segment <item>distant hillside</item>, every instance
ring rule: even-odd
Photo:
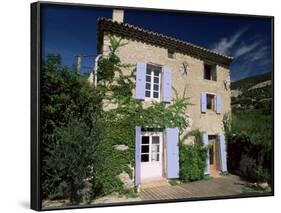
[[[231,83],[231,92],[232,96],[231,99],[232,111],[257,111],[268,114],[271,113],[272,99],[272,91],[271,72],[269,72],[264,74],[250,77]]]
[[[257,84],[263,82],[270,80],[271,80],[271,76],[272,72],[268,72],[260,75],[253,76],[240,80],[236,81],[231,83],[231,89],[234,90],[238,90],[236,89],[242,90],[244,91]]]

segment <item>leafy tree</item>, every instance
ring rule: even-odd
[[[41,78],[42,85],[41,90],[41,130],[43,149],[42,176],[44,198],[57,198],[62,197],[70,199],[72,203],[79,203],[83,197],[82,192],[87,180],[92,183],[92,198],[116,191],[123,193],[132,193],[131,191],[125,190],[118,176],[121,172],[126,171],[132,178],[132,168],[134,164],[134,130],[136,126],[164,128],[171,127],[178,127],[181,131],[188,126],[185,112],[189,103],[186,98],[176,97],[170,105],[159,102],[154,102],[149,106],[144,106],[143,102],[135,99],[133,95],[135,80],[135,66],[128,64],[123,64],[118,56],[118,47],[125,45],[120,39],[110,36],[111,48],[110,53],[99,61],[98,72],[98,86],[93,88],[84,77],[77,75],[75,71],[61,65],[60,56],[49,55],[43,64]],[[120,144],[128,146],[128,150],[118,151],[113,147]]]
[[[101,94],[90,85],[85,78],[76,74],[75,70],[71,70],[67,67],[61,65],[60,55],[49,55],[43,63],[41,70],[41,121],[42,161],[42,186],[43,198],[47,197],[52,198],[65,197],[70,198],[72,202],[76,202],[80,200],[79,191],[83,185],[83,179],[87,176],[82,170],[88,174],[88,169],[94,166],[94,147],[98,140],[98,120],[101,114]],[[75,165],[77,169],[72,169],[69,164]],[[93,154],[84,153],[84,150],[88,150]],[[76,151],[72,150],[71,147],[77,147]],[[62,186],[64,186],[63,194],[62,191]],[[81,147],[77,145],[81,142]]]
[[[258,111],[253,111],[251,112],[238,112],[232,113],[231,119],[225,121],[225,128],[227,134],[228,168],[231,172],[243,176],[252,181],[271,181],[272,167],[271,163],[272,161],[272,116],[267,114],[262,114]]]
[[[85,179],[89,177],[93,169],[98,163],[98,156],[96,156],[95,148],[96,146],[97,140],[95,140],[97,132],[91,131],[89,125],[87,125],[85,121],[81,119],[74,119],[68,122],[67,126],[64,126],[55,128],[55,133],[57,141],[49,146],[51,150],[49,154],[46,158],[46,166],[51,169],[59,181],[58,191],[61,195],[65,197],[69,197],[72,204],[78,204],[78,202],[82,200],[82,191],[85,186]]]

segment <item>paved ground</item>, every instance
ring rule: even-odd
[[[227,176],[222,176],[205,180],[198,181],[187,183],[180,184],[173,186],[167,183],[160,185],[156,184],[152,184],[147,188],[142,189],[138,197],[133,198],[129,198],[124,195],[120,195],[117,193],[113,193],[104,197],[94,200],[91,204],[113,203],[120,202],[133,202],[137,201],[174,199],[187,198],[197,198],[217,196],[237,195],[246,192],[247,190],[250,191],[249,183],[242,181],[238,176],[231,175]],[[43,208],[48,208],[61,207],[69,205],[69,200],[44,200],[43,203]],[[86,204],[80,203],[81,206]]]
[[[190,198],[201,197],[219,196],[234,195],[241,194],[247,187],[247,182],[243,181],[237,176],[231,175],[227,176],[222,176],[215,178],[187,183],[181,184],[174,186],[163,186],[144,189],[141,191],[140,196],[141,200],[160,200],[169,199]]]

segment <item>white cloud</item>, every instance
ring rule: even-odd
[[[269,49],[268,46],[264,46],[260,48],[254,53],[255,54],[251,57],[251,61],[256,61],[262,59],[264,59],[265,58],[267,53]]]
[[[260,45],[260,42],[255,42],[251,44],[246,44],[244,43],[238,47],[236,51],[234,52],[233,56],[237,58],[245,54],[250,52]]]
[[[212,49],[217,52],[228,55],[230,54],[230,51],[234,45],[238,42],[239,38],[244,34],[246,30],[244,28],[243,30],[236,32],[232,37],[228,38],[221,38],[219,42],[218,43],[214,45]]]

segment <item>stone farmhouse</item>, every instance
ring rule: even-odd
[[[98,54],[105,55],[110,51],[110,44],[108,35],[113,35],[117,37],[122,37],[126,45],[119,48],[118,55],[123,63],[136,65],[136,80],[135,84],[134,97],[142,101],[148,105],[153,101],[163,102],[169,104],[175,96],[175,89],[180,97],[184,96],[189,99],[192,105],[188,106],[186,113],[188,117],[190,125],[182,135],[179,135],[179,128],[169,128],[162,130],[152,129],[148,131],[141,127],[135,126],[135,151],[134,182],[135,186],[139,186],[150,181],[162,179],[173,179],[179,177],[179,149],[178,144],[180,138],[184,137],[184,143],[193,143],[195,138],[187,134],[192,130],[198,129],[203,132],[203,140],[205,145],[210,147],[205,170],[205,175],[215,176],[221,172],[227,172],[225,138],[224,134],[223,117],[231,111],[231,92],[229,87],[230,81],[230,72],[229,67],[234,58],[223,55],[202,47],[157,33],[145,30],[129,24],[123,23],[124,11],[117,9],[113,11],[113,19],[100,18],[98,21],[98,40],[97,42]]]

